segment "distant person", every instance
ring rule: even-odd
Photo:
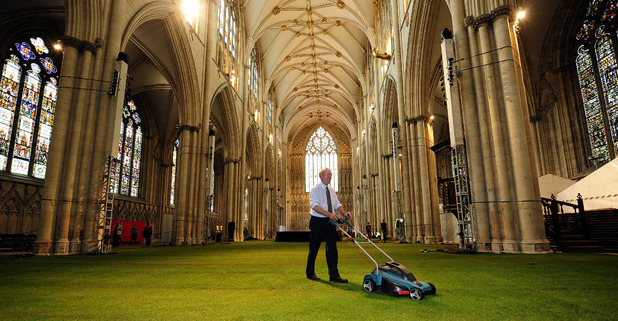
[[[131,230],[131,239],[130,244],[135,244],[137,243],[137,239],[139,230],[136,225],[135,223],[133,227]]]
[[[309,280],[321,280],[315,274],[315,262],[322,240],[326,241],[326,257],[329,273],[329,278],[331,282],[345,283],[349,280],[341,278],[338,269],[338,253],[336,244],[338,235],[335,225],[331,224],[330,220],[337,220],[338,216],[334,212],[335,208],[340,213],[350,218],[349,213],[346,213],[333,188],[328,186],[332,178],[332,171],[327,168],[320,170],[319,175],[321,182],[315,185],[311,190],[309,196],[311,211],[311,218],[309,223],[310,231],[310,238],[308,260],[307,258],[306,275]]]
[[[248,236],[248,231],[247,227],[244,227],[243,232],[243,239],[246,240],[247,240]]]
[[[142,232],[142,237],[146,238],[145,239],[145,245],[148,246],[151,244],[151,237],[153,233],[152,228],[148,222]]]
[[[121,222],[117,222],[113,229],[113,245],[114,247],[118,247],[120,246],[123,230],[122,224],[119,223]]]
[[[371,238],[372,234],[371,233],[371,226],[369,222],[367,222],[366,229],[367,238]]]
[[[381,225],[382,238],[384,242],[386,242],[387,228],[387,224],[383,218]]]

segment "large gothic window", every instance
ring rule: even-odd
[[[272,94],[269,94],[267,98],[266,109],[265,115],[268,122],[268,124],[272,124],[272,114],[273,110],[272,99]]]
[[[392,44],[393,27],[392,10],[392,5],[390,0],[383,0],[385,1],[380,1],[377,9],[378,13],[376,16],[379,35],[377,50],[379,54],[392,54],[393,47]],[[389,60],[381,59],[379,61],[380,64],[381,78],[382,80],[385,76],[389,66]]]
[[[173,148],[172,158],[171,183],[170,205],[174,205],[175,194],[175,190],[177,163],[177,159],[179,142],[180,141],[176,140],[175,141]]]
[[[219,0],[219,27],[220,35],[222,39],[227,46],[229,51],[235,58],[236,54],[237,22],[236,15],[234,8],[234,0]]]
[[[236,70],[236,56],[238,32],[238,25],[236,13],[236,2],[233,0],[219,0],[218,13],[219,45],[220,49],[219,58],[220,68],[235,89],[238,90],[238,84]]]
[[[249,64],[250,68],[249,71],[249,75],[247,78],[248,84],[250,89],[257,98],[258,94],[259,72],[259,59],[257,45],[252,51],[249,60]]]
[[[0,170],[17,174],[33,176],[41,179],[45,178],[52,129],[58,88],[57,81],[58,69],[44,41],[39,37],[34,37],[14,44],[9,50],[8,57],[4,62],[2,73],[0,100]]]
[[[586,120],[588,135],[591,148],[592,157],[602,162],[615,158],[618,153],[618,65],[616,57],[617,28],[616,27],[615,18],[618,13],[618,0],[591,0],[586,13],[586,19],[575,39],[579,42],[576,59],[576,65]]]
[[[332,137],[323,127],[319,127],[310,138],[306,148],[305,162],[306,182],[306,192],[309,192],[311,188],[320,182],[319,171],[323,168],[327,167],[331,169],[333,175],[330,185],[338,192],[338,158],[336,146]]]
[[[143,124],[133,100],[128,100],[123,109],[122,119],[119,143],[119,149],[117,157],[120,162],[116,168],[117,177],[119,178],[117,182],[113,182],[114,192],[135,197],[138,196],[142,143],[143,138],[142,127]]]

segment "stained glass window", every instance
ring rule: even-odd
[[[41,37],[34,37],[24,41],[18,42],[9,49],[8,57],[4,62],[0,92],[0,170],[22,175],[27,175],[44,179],[48,160],[48,150],[50,143],[58,90],[57,75],[59,70],[54,61],[49,55],[50,51]]]
[[[618,0],[606,1],[590,0],[586,14],[586,20],[582,22],[580,29],[575,39],[581,42],[577,50],[576,65],[586,121],[588,136],[591,148],[591,158],[604,162],[614,158],[618,155],[618,66],[615,51],[616,45],[612,39],[616,37],[616,27],[613,21],[617,11],[618,5]]]
[[[267,98],[266,111],[266,118],[269,124],[273,123],[272,122],[272,114],[273,110],[272,101],[272,94],[269,94]]]
[[[124,107],[123,111],[119,144],[119,149],[117,157],[119,161],[116,165],[115,171],[117,180],[112,181],[112,186],[114,186],[114,192],[135,197],[138,196],[139,183],[141,159],[141,153],[143,136],[142,131],[142,122],[133,100],[129,100]]]
[[[327,167],[331,169],[333,175],[330,185],[338,192],[338,156],[336,146],[332,137],[323,127],[319,127],[310,138],[306,148],[305,162],[306,184],[306,192],[309,192],[311,188],[321,181],[319,177],[319,171],[324,168]]]
[[[172,158],[172,168],[171,173],[172,171],[171,180],[171,188],[170,205],[174,205],[175,190],[176,174],[176,170],[177,158],[179,142],[180,141],[176,140],[173,147]]]
[[[258,55],[257,44],[252,51],[249,60],[249,75],[247,78],[248,84],[250,89],[254,94],[257,98],[258,93],[259,71],[259,57]]]
[[[220,35],[222,39],[227,46],[232,56],[235,57],[236,49],[237,28],[237,24],[233,0],[219,0],[219,27]]]

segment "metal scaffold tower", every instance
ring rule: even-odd
[[[116,167],[115,165],[117,161],[114,157],[108,156],[102,171],[101,180],[102,182],[99,203],[100,206],[98,219],[97,230],[98,235],[97,238],[98,242],[97,251],[103,254],[109,252],[111,248],[112,230],[112,221],[113,211],[114,195],[112,183],[115,182],[116,172]]]
[[[461,248],[467,250],[476,251],[476,242],[474,237],[473,220],[473,214],[470,209],[470,203],[471,199],[469,187],[469,180],[466,151],[463,126],[458,84],[454,77],[454,59],[453,36],[450,30],[444,29],[441,35],[442,67],[443,71],[442,83],[444,87],[446,103],[448,114],[452,167],[455,186],[457,206],[457,215]]]
[[[472,216],[469,206],[470,201],[469,187],[466,152],[465,145],[458,145],[453,148],[451,157],[457,204],[457,215],[459,230],[461,248],[472,251],[476,250],[476,243],[474,239]]]

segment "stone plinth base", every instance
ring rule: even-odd
[[[50,255],[52,243],[51,241],[37,241],[34,243],[34,247],[33,254],[36,255]]]

